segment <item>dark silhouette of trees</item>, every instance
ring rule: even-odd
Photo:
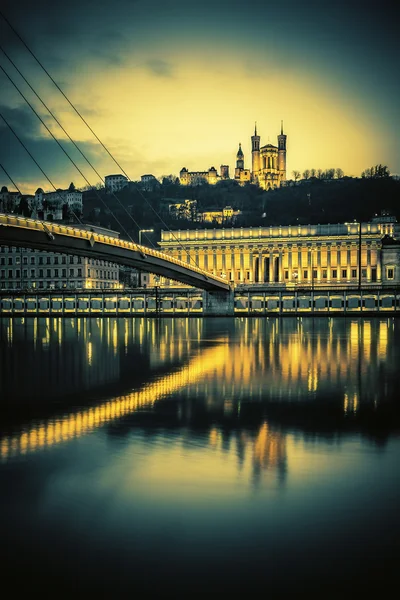
[[[366,169],[362,172],[361,177],[364,178],[372,179],[383,178],[389,178],[390,176],[390,172],[387,166],[379,164]]]

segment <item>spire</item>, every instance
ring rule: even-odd
[[[283,135],[283,120],[281,120],[281,135]]]
[[[257,136],[257,122],[255,122],[255,130],[254,135]]]
[[[243,157],[243,152],[241,148],[241,143],[239,143],[239,149],[237,154],[237,158],[242,157]]]

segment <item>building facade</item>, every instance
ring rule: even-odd
[[[112,174],[110,175],[106,175],[104,180],[105,182],[105,188],[112,193],[119,191],[128,185],[128,178],[121,174]]]
[[[83,193],[75,188],[72,182],[68,189],[58,189],[57,191],[45,192],[42,188],[38,188],[34,195],[22,195],[18,192],[12,192],[8,191],[7,186],[2,186],[0,194],[0,212],[16,212],[18,209],[22,200],[25,202],[25,205],[32,218],[37,218],[56,221],[64,219],[64,207],[67,206],[69,211],[76,214],[81,215],[83,211]]]
[[[252,164],[251,169],[245,167],[244,154],[240,143],[236,158],[236,165],[234,175],[234,180],[240,184],[251,183],[255,184],[266,190],[278,188],[286,179],[286,170],[287,136],[283,132],[283,122],[281,122],[281,133],[277,136],[278,146],[269,143],[260,147],[261,138],[257,133],[257,126],[255,126],[254,134],[251,138],[252,160]],[[185,166],[180,172],[180,183],[183,185],[194,185],[203,182],[214,184],[219,181],[229,179],[229,165],[221,165],[219,175],[213,166],[207,171],[188,171]]]
[[[105,289],[119,288],[119,265],[107,261],[78,256],[62,254],[24,248],[0,246],[0,290],[91,289]]]
[[[281,287],[345,286],[400,283],[400,225],[396,222],[375,222],[361,223],[352,223],[317,225],[282,226],[174,231],[170,233],[163,230],[159,244],[162,250],[181,260],[190,262],[211,273],[224,277],[233,284],[262,285]]]

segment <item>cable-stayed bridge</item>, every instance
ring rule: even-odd
[[[0,214],[0,245],[4,245],[29,248],[106,260],[178,281],[210,292],[230,292],[230,286],[226,280],[203,270],[195,266],[176,259],[159,251],[128,241],[83,229],[70,226],[12,215]]]

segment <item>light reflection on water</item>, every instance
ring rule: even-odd
[[[312,565],[314,579],[334,578],[340,590],[351,581],[366,585],[385,568],[386,578],[391,572],[391,556],[396,556],[394,536],[400,534],[398,458],[400,450],[398,396],[400,354],[400,323],[392,319],[146,319],[55,319],[4,319],[0,321],[0,392],[1,396],[0,463],[0,523],[12,555],[34,556],[35,571],[45,577],[48,566],[63,579],[66,563],[81,584],[91,589],[100,570],[104,569],[104,585],[130,586],[133,576],[159,593],[151,568],[164,575],[163,585],[175,586],[178,577],[201,576],[205,571],[227,589],[233,571],[246,586],[250,582],[294,591],[298,580],[310,585]],[[278,574],[289,570],[293,577],[282,580]],[[362,561],[364,575],[351,565]],[[125,560],[127,552],[133,558],[128,567]]]

